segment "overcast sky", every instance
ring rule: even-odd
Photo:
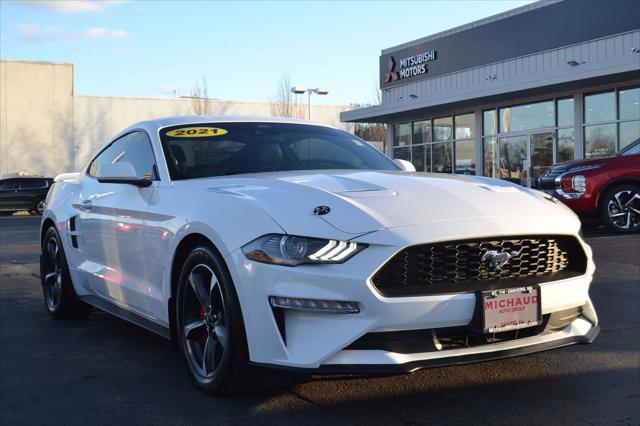
[[[279,76],[284,72],[289,73],[293,84],[309,87],[328,87],[332,93],[313,101],[324,103],[361,103],[374,101],[380,50],[524,5],[531,1],[512,1],[310,2],[104,1],[0,1],[0,56],[4,59],[16,59],[70,62],[75,65],[74,89],[77,94],[136,96],[172,96],[172,89],[185,96],[204,75],[207,81],[209,97],[249,101],[267,101],[274,97]]]

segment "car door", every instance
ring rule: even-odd
[[[36,178],[23,178],[18,180],[18,185],[19,187],[16,193],[16,200],[17,208],[23,210],[30,210],[35,207],[41,192],[44,184],[44,179]]]
[[[151,275],[149,271],[149,262],[145,255],[144,244],[147,230],[146,217],[149,204],[157,187],[157,169],[149,138],[144,131],[134,131],[116,140],[99,155],[91,164],[80,195],[80,213],[83,238],[83,250],[86,261],[82,264],[91,290],[98,296],[142,314],[150,315],[157,309],[150,294],[154,289],[149,284]],[[100,164],[127,162],[132,163],[138,177],[152,180],[151,186],[143,187],[125,183],[103,183],[96,178]]]
[[[7,210],[9,211],[17,209],[17,201],[18,183],[18,179],[11,178],[0,181],[0,210]]]

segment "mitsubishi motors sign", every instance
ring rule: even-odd
[[[544,6],[464,29],[456,29],[385,50],[379,61],[380,88],[384,88],[421,81],[443,75],[575,44],[639,29],[638,19],[639,1],[566,1],[551,2]],[[548,22],[562,22],[562,25],[553,25],[554,30],[547,30]],[[424,32],[428,33],[429,29],[425,27]]]
[[[428,63],[437,59],[437,50],[431,50],[419,54],[396,59],[396,57],[392,55],[388,57],[387,64],[387,72],[383,74],[382,84],[390,83],[408,78],[417,76],[428,73]]]

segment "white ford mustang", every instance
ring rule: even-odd
[[[125,130],[103,148],[81,172],[58,176],[49,193],[42,223],[41,273],[46,307],[54,318],[86,316],[95,306],[173,340],[182,353],[192,379],[202,389],[219,395],[249,391],[266,370],[281,369],[312,373],[353,372],[398,372],[519,355],[593,340],[600,328],[588,292],[594,269],[590,250],[579,234],[580,224],[574,213],[544,194],[502,181],[479,177],[411,173],[405,163],[396,163],[352,135],[327,126],[296,120],[222,116],[218,117],[176,117],[138,123]]]

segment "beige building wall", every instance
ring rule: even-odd
[[[0,62],[0,176],[8,173],[23,172],[48,175],[72,168],[74,163],[73,134],[74,111],[73,102],[73,64],[15,61],[4,61]]]
[[[23,172],[53,176],[60,173],[78,170],[88,162],[96,151],[119,132],[135,122],[173,115],[192,115],[200,108],[193,99],[94,96],[73,94],[73,64],[1,60],[0,65],[0,176],[10,173]],[[239,114],[268,116],[272,115],[270,104],[219,100],[208,100],[206,110],[208,114]],[[351,109],[346,105],[314,105],[311,112],[313,120],[351,131],[353,124],[339,122],[339,113]],[[306,118],[307,105],[300,105],[301,117]]]

